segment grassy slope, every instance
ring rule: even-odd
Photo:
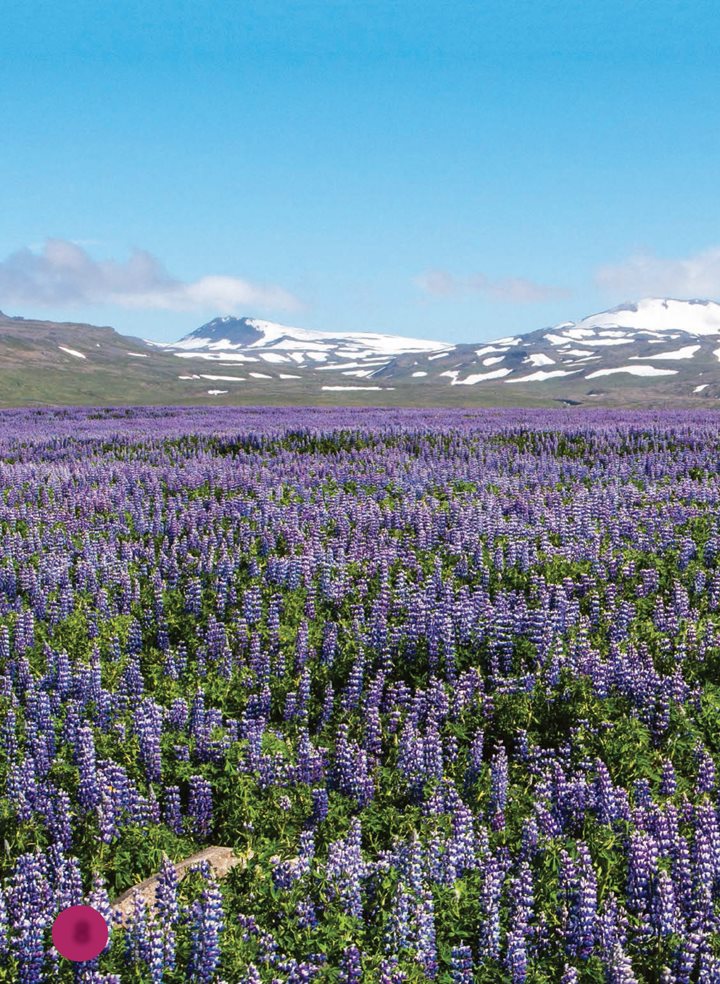
[[[679,394],[670,385],[652,380],[635,380],[629,385],[606,386],[601,394],[588,395],[586,388],[543,384],[510,387],[493,384],[471,387],[424,384],[398,384],[395,389],[327,392],[320,389],[320,384],[291,380],[264,380],[232,384],[205,380],[178,380],[175,365],[167,367],[124,367],[64,368],[36,367],[30,371],[16,367],[0,369],[0,406],[57,405],[301,405],[305,404],[355,406],[558,406],[563,399],[575,400],[585,406],[698,407],[712,408],[720,405],[717,399]],[[208,389],[228,387],[229,393],[209,396]]]

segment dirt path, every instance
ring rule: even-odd
[[[236,855],[233,849],[228,847],[211,846],[175,864],[175,869],[180,881],[191,866],[202,861],[207,861],[217,878],[223,878],[234,867],[240,864],[245,865],[252,856],[252,852],[247,852],[243,855]],[[121,894],[112,904],[112,912],[120,916],[123,923],[133,909],[133,898],[137,891],[151,907],[154,903],[159,874],[156,874],[135,885]]]

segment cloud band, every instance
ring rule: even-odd
[[[279,286],[259,284],[237,277],[210,275],[191,282],[185,282],[172,277],[158,259],[145,250],[135,250],[125,263],[114,260],[96,261],[79,243],[53,238],[46,241],[40,253],[24,247],[0,262],[0,305],[7,304],[50,306],[65,305],[116,305],[129,308],[177,311],[211,311],[218,314],[239,314],[250,305],[291,310],[301,307],[299,299]]]
[[[685,298],[709,298],[720,296],[720,247],[712,247],[683,259],[664,259],[647,252],[636,253],[621,263],[600,267],[595,274],[595,284],[602,289],[627,298],[647,296],[675,296]]]
[[[437,297],[456,297],[472,293],[482,294],[492,300],[510,303],[535,303],[569,296],[570,292],[566,289],[537,283],[528,279],[515,277],[492,279],[481,273],[459,278],[444,270],[428,270],[416,278],[413,282],[427,294]]]

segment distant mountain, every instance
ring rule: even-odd
[[[69,322],[61,323],[7,316],[0,311],[0,370],[4,373],[13,367],[24,368],[30,367],[60,369],[64,366],[73,366],[79,362],[86,363],[89,371],[116,366],[117,360],[135,356],[147,357],[150,351],[146,342],[139,338],[121,335],[111,327]]]
[[[174,343],[156,343],[121,335],[108,327],[29,320],[0,314],[0,405],[63,403],[189,403],[411,405],[533,405],[714,406],[720,398],[720,304],[707,300],[650,299],[623,305],[582,319],[488,342],[456,344],[377,333],[315,331],[252,318],[217,317]]]
[[[464,344],[454,346],[442,356],[429,355],[421,365],[418,359],[385,368],[396,380],[402,373],[436,383],[447,380],[450,385],[484,386],[491,382],[501,386],[560,390],[562,394],[585,399],[609,393],[611,389],[647,381],[679,398],[697,394],[720,396],[720,304],[704,300],[645,299],[587,317],[578,322],[566,322],[523,335],[503,338],[477,346]]]
[[[169,356],[158,357],[158,353],[142,339],[119,334],[111,327],[102,327],[81,323],[61,323],[9,316],[0,312],[0,405],[95,404],[138,402],[155,403],[163,389],[177,384],[177,363]]]
[[[187,353],[208,359],[245,362],[251,359],[262,360],[275,364],[285,363],[305,368],[318,368],[336,363],[360,360],[363,367],[386,365],[389,357],[415,353],[430,353],[446,349],[446,343],[367,332],[326,332],[286,326],[263,320],[245,318],[221,317],[201,326],[169,347],[178,354]]]

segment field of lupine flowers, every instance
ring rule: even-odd
[[[710,413],[294,410],[20,410],[0,416],[0,982],[39,982],[284,982],[493,984],[720,983],[720,418]],[[53,949],[49,930],[59,909],[84,901],[100,909],[113,925],[108,947],[95,962],[72,966]],[[172,864],[211,844],[229,846],[246,859],[219,882],[204,864],[178,883]],[[161,870],[156,903],[137,901],[127,926],[112,922],[111,904],[122,891]]]

